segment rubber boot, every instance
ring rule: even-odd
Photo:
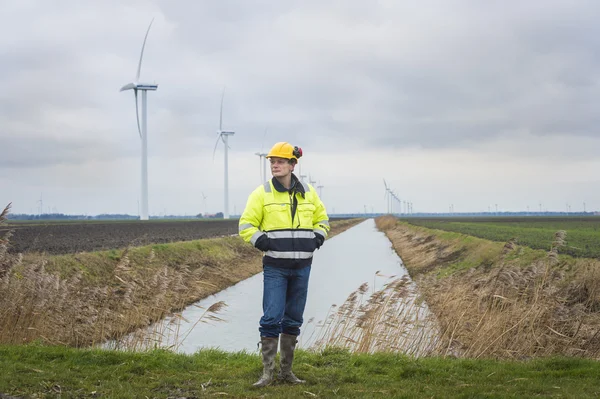
[[[298,378],[293,374],[292,369],[293,364],[295,347],[297,342],[296,336],[292,335],[285,334],[281,334],[280,337],[281,346],[280,351],[280,372],[278,378],[286,382],[297,384],[301,384],[306,382]]]
[[[257,382],[252,385],[255,387],[263,387],[268,385],[272,382],[274,377],[275,361],[275,357],[276,357],[279,339],[278,337],[261,337],[261,345],[263,368],[263,374]]]

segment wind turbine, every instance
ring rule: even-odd
[[[394,191],[390,189],[390,194],[391,198],[390,203],[390,212],[393,216],[394,212],[393,210],[394,208],[394,200],[397,201],[399,201],[399,199]],[[400,211],[401,213],[401,210]]]
[[[204,210],[204,218],[206,218],[207,212],[206,202],[207,196],[203,193],[205,192],[201,192],[203,200]]]
[[[302,174],[301,169],[300,167],[300,172],[299,176],[298,176],[301,182],[304,183],[304,178],[308,177],[307,176]]]
[[[319,196],[322,200],[322,188],[324,188],[324,186],[323,185],[319,183],[319,185],[317,187],[318,191],[319,189],[318,194]]]
[[[40,199],[37,201],[40,205],[40,211],[39,215],[41,216],[43,213],[43,193],[40,194]]]
[[[385,191],[384,197],[386,200],[386,205],[387,209],[386,211],[389,215],[390,211],[390,204],[391,200],[390,191],[391,191],[386,182],[384,178],[383,180],[384,184],[386,192]]]
[[[314,188],[315,184],[316,183],[318,182],[313,180],[312,179],[312,178],[310,174],[309,175],[309,184],[311,184]]]
[[[255,155],[259,156],[259,162],[261,177],[261,183],[265,182],[267,180],[266,177],[266,170],[267,166],[266,161],[266,157],[268,154],[263,152],[264,139],[267,133],[267,128],[265,128],[265,132],[264,133],[260,151],[255,153]]]
[[[228,176],[228,151],[229,147],[228,142],[228,137],[233,135],[236,133],[233,131],[226,131],[222,130],[223,112],[223,105],[225,89],[223,89],[221,101],[220,114],[219,128],[217,132],[217,139],[213,153],[213,160],[220,139],[224,145],[224,219],[229,219],[229,203]]]
[[[159,85],[139,82],[141,70],[142,60],[146,43],[147,37],[153,22],[153,19],[149,25],[145,35],[138,65],[135,81],[127,84],[122,87],[120,91],[130,90],[134,91],[136,110],[136,116],[138,131],[141,141],[141,150],[142,154],[141,161],[141,209],[140,220],[148,220],[148,185],[147,162],[147,91],[156,91]],[[142,97],[142,116],[140,125],[138,105],[138,91],[141,91]]]

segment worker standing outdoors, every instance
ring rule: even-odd
[[[257,188],[251,193],[239,222],[239,233],[243,239],[264,252],[263,261],[263,313],[259,328],[262,352],[263,372],[262,376],[253,386],[260,387],[268,385],[274,380],[275,360],[278,346],[280,342],[280,366],[279,379],[296,384],[306,382],[293,375],[292,368],[295,348],[303,321],[313,254],[323,243],[329,230],[328,217],[324,206],[312,185],[300,181],[292,172],[302,154],[302,149],[285,142],[279,142],[274,145],[266,157],[269,159],[273,178]]]

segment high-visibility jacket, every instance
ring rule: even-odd
[[[292,174],[293,187],[290,191],[286,189],[274,177],[257,188],[250,194],[244,211],[239,222],[239,233],[242,238],[253,245],[265,234],[270,240],[269,247],[263,258],[263,264],[272,266],[288,268],[300,268],[311,264],[316,245],[315,235],[318,234],[324,240],[329,230],[328,216],[326,210],[317,193],[311,185],[301,182]]]

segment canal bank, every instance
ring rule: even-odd
[[[384,234],[377,230],[373,219],[369,219],[330,239],[315,254],[312,266],[308,299],[304,316],[305,321],[299,340],[300,347],[307,349],[324,347],[329,343],[369,352],[385,350],[422,354],[432,341],[434,329],[429,322],[430,317],[426,305],[418,301],[416,290],[399,258]],[[147,341],[154,346],[160,341],[160,346],[169,347],[183,353],[193,353],[200,349],[213,348],[234,352],[241,351],[255,352],[259,341],[258,322],[262,314],[262,293],[263,275],[260,273],[200,301],[185,309],[182,313],[150,328],[155,334]],[[217,302],[227,304],[217,313],[206,311]],[[397,338],[402,337],[402,344]]]

